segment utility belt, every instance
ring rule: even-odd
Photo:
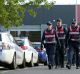
[[[56,41],[46,41],[43,43],[47,44],[45,43],[53,44],[51,43],[56,43]]]
[[[65,39],[65,37],[58,37],[58,39]]]

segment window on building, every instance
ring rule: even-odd
[[[18,37],[18,32],[16,31],[10,31],[10,33],[11,33],[13,37]]]
[[[40,42],[41,40],[41,32],[39,31],[33,31],[35,32],[31,31],[29,33],[29,38],[31,42]]]

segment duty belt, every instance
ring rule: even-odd
[[[46,41],[43,43],[56,43],[56,41]]]
[[[65,39],[65,37],[58,37],[58,39]]]

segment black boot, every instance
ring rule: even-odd
[[[50,63],[48,66],[49,70],[53,68],[52,67]]]
[[[71,69],[71,66],[70,65],[66,65],[66,68]]]
[[[76,68],[77,69],[79,69],[78,65]]]
[[[64,65],[61,65],[61,68],[64,68]]]
[[[56,65],[55,68],[56,69],[59,67]]]

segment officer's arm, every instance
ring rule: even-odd
[[[45,38],[45,34],[44,31],[42,36],[41,43],[41,50],[43,47]]]
[[[57,33],[55,31],[55,36],[57,43],[57,44],[60,48],[61,45],[59,40],[58,37]]]
[[[65,36],[67,33],[67,29],[64,28]]]
[[[65,47],[67,47],[67,42],[68,32],[68,28],[65,29],[64,27],[65,39]]]
[[[67,32],[66,30],[65,42],[65,46],[68,47],[68,43],[70,38],[69,33],[69,29]]]

